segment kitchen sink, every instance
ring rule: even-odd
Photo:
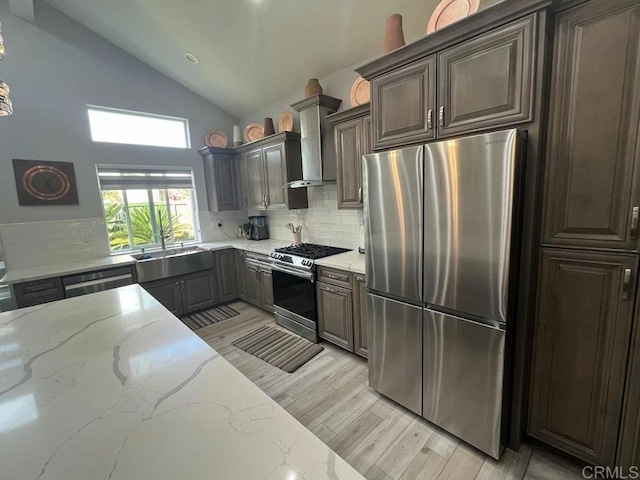
[[[137,260],[136,267],[139,284],[197,272],[213,268],[213,256],[212,252],[198,247],[185,247],[180,248],[141,253],[132,256]]]

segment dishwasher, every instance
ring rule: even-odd
[[[107,290],[123,286],[135,284],[131,267],[123,267],[96,272],[69,276],[63,278],[64,293],[66,298],[75,297],[88,294]]]

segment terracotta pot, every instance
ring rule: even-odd
[[[267,116],[264,120],[264,137],[272,135],[276,134],[275,133],[275,128],[274,123],[272,118],[268,117]]]
[[[383,55],[390,52],[405,45],[402,23],[402,16],[399,14],[393,14],[386,19],[385,28],[385,35],[383,45]]]
[[[305,88],[305,98],[308,98],[314,95],[323,93],[323,91],[322,87],[319,82],[317,78],[313,78],[308,80],[308,82]]]

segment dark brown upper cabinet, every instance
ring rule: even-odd
[[[240,189],[236,158],[233,150],[210,147],[205,147],[199,151],[204,158],[205,181],[207,189],[207,195],[209,211],[215,212],[239,210],[241,208]]]
[[[637,259],[635,255],[610,254],[552,249],[544,249],[542,253],[534,341],[529,429],[531,435],[594,465],[612,465],[615,459],[617,438],[622,407],[626,365],[633,311],[637,273]]]
[[[337,165],[337,183],[338,209],[363,209],[362,188],[362,156],[372,152],[371,117],[369,104],[332,114],[326,118],[333,124]]]
[[[526,122],[532,119],[533,80],[535,57],[536,15],[531,15],[518,21],[476,37],[459,45],[443,51],[438,55],[438,137],[444,137]]]
[[[382,149],[412,143],[424,142],[434,139],[436,134],[435,129],[436,75],[436,57],[432,56],[381,76],[374,78],[371,84],[372,95],[371,104],[372,119],[374,119],[373,130],[374,145],[375,149]]]
[[[245,181],[240,183],[246,186],[241,194],[246,198],[247,208],[256,210],[279,209],[302,209],[308,207],[307,188],[292,189],[283,187],[289,182],[302,179],[302,168],[300,134],[292,132],[284,132],[243,146],[238,149],[241,155],[240,164],[241,174],[245,176]]]
[[[640,42],[640,5],[634,0],[612,0],[604,2],[592,1],[564,11],[557,16],[553,66],[546,176],[545,208],[543,244],[590,248],[637,250],[638,218],[640,212],[639,142],[640,82],[639,46]]]

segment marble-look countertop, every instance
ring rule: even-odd
[[[60,479],[168,479],[290,480],[297,479],[360,479],[364,478],[136,284],[112,290],[0,314],[0,467],[3,480]]]
[[[359,253],[357,249],[348,252],[323,258],[315,261],[316,265],[328,267],[351,272],[364,275],[365,273],[365,255]]]
[[[8,270],[6,274],[0,279],[0,283],[12,284],[49,278],[115,267],[130,265],[136,263],[136,259],[128,255],[116,255],[74,262],[57,264],[12,270]]]
[[[287,247],[292,243],[280,240],[273,240],[271,239],[256,241],[245,239],[231,239],[227,241],[205,242],[200,244],[201,247],[211,250],[219,250],[231,248],[267,255],[272,252],[277,248]]]

